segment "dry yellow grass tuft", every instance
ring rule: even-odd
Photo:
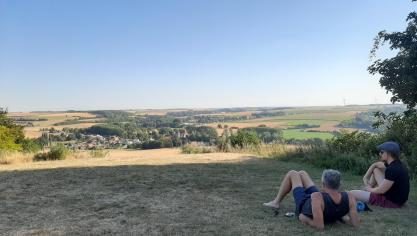
[[[25,163],[32,162],[33,154],[29,154],[18,152],[9,152],[5,153],[2,153],[0,156],[0,165],[7,165]]]

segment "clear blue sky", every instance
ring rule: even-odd
[[[377,78],[369,75],[366,68],[370,65],[369,54],[375,36],[379,30],[397,31],[405,29],[407,13],[417,9],[417,4],[407,0],[352,0],[346,1],[324,0],[288,0],[284,1],[246,0],[139,0],[135,1],[117,0],[61,0],[0,0],[0,107],[9,107],[9,111],[87,109],[112,109],[145,108],[266,106],[343,105],[343,98],[349,104],[388,103],[390,98],[379,86]]]

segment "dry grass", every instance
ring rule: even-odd
[[[70,153],[65,160],[55,161],[48,161],[32,162],[31,158],[33,155],[26,161],[15,161],[7,165],[0,165],[0,171],[23,170],[41,169],[62,168],[85,167],[113,166],[128,165],[166,165],[192,163],[197,163],[230,162],[244,160],[242,158],[242,154],[234,153],[221,153],[199,154],[181,154],[181,149],[157,149],[155,150],[141,150],[137,151],[131,150],[111,150],[107,153],[105,158],[91,158],[91,155],[89,151],[82,151]],[[6,159],[13,159],[12,155]]]
[[[29,154],[18,152],[8,152],[4,153],[1,153],[0,156],[0,165],[8,165],[15,164],[32,162],[33,154]]]
[[[293,211],[294,205],[291,197],[287,197],[278,216],[274,216],[273,212],[261,207],[261,203],[274,197],[281,177],[290,169],[306,169],[317,183],[322,171],[302,165],[263,158],[258,158],[243,154],[227,154],[221,153],[190,155],[181,155],[178,150],[166,149],[160,150],[127,152],[123,151],[113,151],[110,157],[98,159],[77,159],[73,161],[59,161],[47,163],[30,163],[27,167],[11,168],[18,165],[8,165],[9,169],[0,172],[0,234],[5,235],[345,235],[416,235],[417,231],[414,223],[417,208],[415,203],[417,199],[414,188],[407,208],[394,210],[374,207],[374,212],[361,214],[363,224],[356,231],[345,225],[326,226],[325,232],[318,232],[306,226],[301,225],[296,219],[283,217],[286,211]],[[344,174],[344,188],[359,187],[361,177]]]
[[[289,152],[290,152],[296,148],[296,146],[294,145],[280,144],[262,144],[258,146],[248,146],[241,149],[242,148],[231,148],[230,152],[233,153],[237,153],[248,154],[253,155],[259,157],[278,157],[283,156]]]

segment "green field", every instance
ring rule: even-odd
[[[285,139],[301,139],[318,138],[323,139],[323,140],[332,138],[334,135],[330,133],[324,132],[308,132],[301,129],[285,129],[287,130],[283,130],[283,135]]]
[[[302,130],[284,130],[284,138],[292,138],[299,139],[316,138],[327,139],[333,137],[333,135],[329,133],[335,131],[340,131],[339,123],[345,120],[350,120],[354,118],[357,113],[371,110],[384,109],[385,105],[365,105],[363,106],[345,106],[323,107],[301,107],[289,108],[278,110],[269,110],[272,111],[281,111],[285,113],[285,115],[271,117],[267,117],[247,120],[240,120],[228,122],[222,122],[223,125],[227,125],[230,127],[236,127],[240,128],[253,127],[264,125],[268,127],[284,129],[291,128],[296,126],[305,124],[308,125],[317,125],[321,126],[312,129],[321,132],[317,133],[302,132]],[[218,123],[211,123],[210,126],[217,127]]]
[[[289,120],[282,124],[284,124],[290,126],[294,126],[306,124],[309,125],[320,125],[326,122],[325,120],[317,120],[311,119],[313,120]]]

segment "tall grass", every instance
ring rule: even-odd
[[[261,144],[259,145],[253,145],[245,146],[242,148],[232,148],[229,150],[230,152],[243,153],[248,153],[253,154],[258,156],[267,157],[281,158],[285,156],[294,149],[294,145],[278,144]]]
[[[208,153],[212,153],[216,151],[214,147],[201,146],[190,144],[186,144],[188,145],[184,145],[181,149],[181,152],[184,154],[197,154]]]
[[[3,165],[13,164],[22,163],[32,162],[32,154],[15,151],[10,151],[0,150],[0,164]]]
[[[57,145],[52,147],[50,151],[45,153],[37,153],[33,158],[34,161],[39,161],[58,160],[63,160],[69,155],[70,151],[68,148],[63,145],[59,144]]]
[[[59,147],[54,147],[49,150],[41,152],[34,154],[24,152],[0,150],[0,165],[5,165],[27,163],[36,161],[57,160],[71,160],[89,158],[103,158],[108,156],[110,152],[107,150],[78,151],[69,150],[65,148]]]
[[[359,175],[364,174],[371,164],[377,160],[367,156],[367,157],[359,155],[353,152],[345,153],[337,152],[325,146],[317,147],[319,146],[299,146],[288,152],[284,155],[274,156],[272,157],[279,158],[284,161],[288,161],[306,163],[319,168],[326,169],[330,168],[335,169],[342,171],[347,171]]]
[[[103,158],[108,156],[109,154],[109,150],[105,150],[99,149],[97,150],[93,150],[89,151],[89,156],[93,158]]]

